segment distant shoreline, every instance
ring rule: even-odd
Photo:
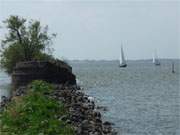
[[[80,62],[78,61],[82,62],[80,61],[94,62],[102,62],[100,61],[105,62],[118,61],[120,60],[116,59],[108,60],[100,59],[98,60],[90,59],[76,60],[78,59],[71,60],[73,59],[70,59],[66,61]],[[133,59],[135,60],[131,59],[127,59],[127,61],[152,61],[152,59]],[[175,59],[171,58],[173,59],[169,58],[160,58],[159,60],[163,61],[167,61],[171,60],[180,61],[180,57],[178,60],[177,58]]]

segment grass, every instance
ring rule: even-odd
[[[3,110],[0,114],[0,129],[1,127],[0,134],[3,135],[74,135],[74,131],[71,125],[66,124],[65,122],[57,119],[57,116],[67,115],[68,114],[63,104],[45,95],[53,91],[53,86],[45,82],[41,81],[36,81],[32,82],[26,95],[21,97],[17,97],[13,98],[12,102],[9,103],[6,109]]]

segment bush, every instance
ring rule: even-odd
[[[21,61],[23,61],[23,56],[21,52],[19,44],[16,44],[12,46],[9,46],[9,48],[4,49],[3,56],[1,57],[0,64],[5,71],[10,74],[11,72],[12,74],[13,68],[16,64],[16,62]]]
[[[31,85],[27,95],[22,97],[18,97],[14,98],[10,104],[8,105],[6,109],[1,112],[0,121],[1,119],[1,129],[0,133],[3,135],[73,135],[74,133],[73,128],[69,125],[67,124],[63,121],[57,119],[57,116],[67,115],[68,114],[65,107],[64,107],[63,103],[59,103],[59,102],[49,97],[44,95],[44,92],[49,92],[53,90],[51,85],[45,82],[41,81],[34,81]]]
[[[26,19],[22,18],[18,16],[10,16],[9,18],[4,21],[4,23],[8,31],[8,32],[5,37],[1,42],[0,59],[0,64],[2,68],[4,68],[10,75],[12,72],[13,68],[17,62],[23,61],[40,60],[45,60],[54,58],[51,56],[53,49],[49,47],[52,43],[52,39],[57,35],[55,34],[49,34],[48,31],[48,26],[42,27],[42,26],[39,21],[33,20],[27,22]]]

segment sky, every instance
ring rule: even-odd
[[[57,36],[52,47],[54,48],[54,57],[72,60],[110,60],[119,59],[121,44],[123,47],[126,59],[132,60],[143,59],[151,59],[155,50],[160,58],[180,58],[180,1],[170,0],[125,0],[75,0],[4,0],[0,0],[0,26],[3,26],[2,21],[9,17],[9,15],[17,15],[29,19],[33,19],[41,21],[42,25],[48,25],[49,27],[50,33],[57,33]],[[2,39],[5,33],[5,28],[0,28],[0,40]]]

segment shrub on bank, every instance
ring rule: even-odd
[[[72,126],[67,124],[63,121],[57,119],[57,116],[67,115],[68,114],[63,104],[47,96],[48,94],[49,93],[53,91],[53,86],[45,82],[41,81],[34,81],[29,87],[28,93],[24,96],[20,97],[14,97],[11,102],[6,106],[8,107],[1,112],[0,120],[1,124],[0,126],[1,130],[0,133],[3,135],[73,135],[74,133]]]

